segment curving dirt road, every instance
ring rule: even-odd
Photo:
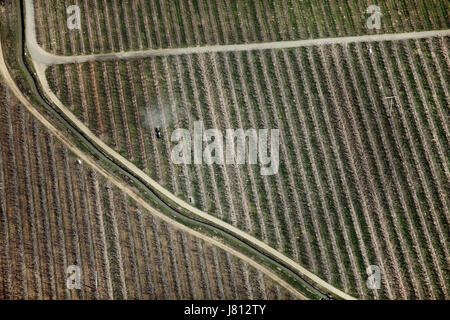
[[[45,76],[45,66],[35,63],[36,75],[40,82],[44,93],[51,102],[56,106],[74,123],[76,127],[92,140],[98,147],[103,149],[109,155],[128,169],[138,176],[154,189],[161,193],[163,196],[192,213],[236,234],[269,253],[288,265],[301,275],[307,278],[319,286],[331,292],[344,299],[353,300],[354,298],[329,284],[294,261],[258,239],[231,225],[215,217],[192,206],[186,202],[180,199],[152,179],[132,163],[108,146],[94,134],[69,110],[62,103],[51,90]]]
[[[89,61],[104,61],[117,59],[140,58],[155,56],[164,56],[207,53],[214,52],[226,52],[292,48],[299,47],[362,42],[393,41],[397,40],[416,39],[450,35],[450,29],[403,33],[367,35],[346,37],[325,38],[302,40],[288,41],[266,42],[246,44],[218,45],[211,45],[195,47],[159,49],[153,49],[138,51],[117,52],[102,54],[98,54],[71,56],[60,56],[52,54],[46,51],[38,45],[36,36],[33,0],[25,0],[26,18],[26,41],[28,49],[35,62],[40,64],[47,65],[74,63],[81,63]]]

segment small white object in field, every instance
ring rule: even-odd
[[[194,203],[194,198],[193,197],[189,197],[189,201],[190,203]]]
[[[369,48],[369,53],[373,53],[373,52],[372,48]]]
[[[76,162],[79,166],[80,165],[82,164],[82,161],[79,159],[77,159]]]

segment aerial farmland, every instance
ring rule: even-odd
[[[450,205],[449,134],[450,99],[448,87],[450,75],[448,2],[441,0],[338,1],[260,0],[245,1],[199,0],[58,1],[5,1],[1,35],[7,70],[22,63],[31,76],[3,71],[4,82],[0,87],[0,214],[0,299],[237,299],[274,300],[322,298],[412,300],[449,299],[450,283],[448,242]],[[23,28],[24,60],[20,63],[9,51],[21,45],[3,41],[5,33]],[[75,291],[66,286],[67,268],[73,265],[81,267],[83,288]],[[240,150],[231,139],[246,131]],[[261,148],[263,133],[269,133],[270,143]]]

